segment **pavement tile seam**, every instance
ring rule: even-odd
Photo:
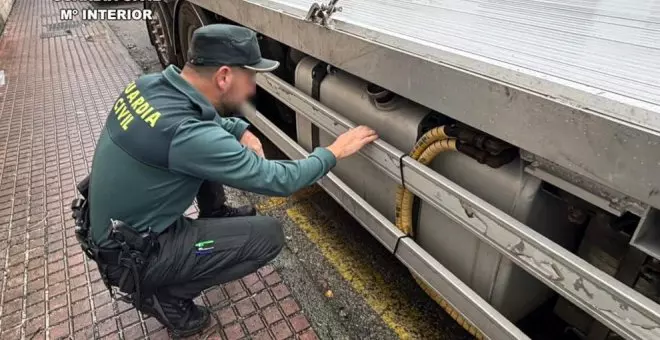
[[[63,6],[80,9],[83,4],[33,0],[17,0],[0,42],[0,68],[6,71],[7,82],[0,90],[0,265],[3,272],[0,285],[0,336],[10,338],[124,338],[146,337],[151,339],[168,338],[164,328],[152,318],[147,318],[116,301],[111,301],[93,262],[87,261],[76,242],[68,209],[68,202],[76,196],[75,184],[86,175],[90,166],[94,149],[109,107],[122,87],[140,72],[123,47],[117,48],[117,42],[104,23],[92,23],[72,28],[68,36],[41,36],[50,28],[57,28],[57,19],[54,15]],[[228,339],[230,335],[264,334],[269,338],[279,338],[300,328],[294,324],[303,311],[292,313],[282,307],[283,301],[295,300],[277,272],[271,265],[254,274],[216,288],[219,296],[204,295],[203,302],[215,309],[230,308],[237,318],[233,323],[225,325],[237,333],[227,334],[216,314],[212,330],[222,339]],[[255,299],[258,293],[270,299],[259,302]],[[192,217],[198,212],[194,205],[190,212]],[[297,318],[290,322],[286,315]],[[265,317],[265,307],[271,314]]]
[[[229,339],[244,336],[263,338],[283,338],[287,336],[299,337],[311,327],[308,320],[300,310],[296,309],[292,312],[285,312],[285,307],[280,303],[275,302],[274,294],[268,289],[232,302],[229,293],[225,298],[230,301],[228,305],[220,303],[213,305],[208,302],[218,289],[214,288],[206,292],[206,300],[211,306],[219,325],[222,329],[222,335]],[[259,296],[266,294],[271,298],[270,303],[260,305],[257,300]],[[242,287],[239,282],[234,281],[228,284],[230,291],[238,291],[238,287]],[[282,300],[288,303],[293,303],[297,308],[297,301],[290,295]],[[244,313],[240,311],[248,302],[254,308]],[[273,266],[266,266],[262,271],[271,272]],[[253,281],[255,277],[247,276],[242,281]],[[290,322],[284,318],[287,313],[289,314]],[[235,293],[241,296],[243,294]]]
[[[45,237],[46,248],[50,251],[55,250],[61,252],[58,256],[64,263],[64,268],[68,268],[67,259],[69,254],[68,250],[76,251],[75,239],[65,233],[63,226],[70,227],[68,221],[63,220],[63,215],[59,212],[67,207],[64,201],[73,197],[72,191],[75,183],[72,176],[73,172],[80,173],[80,179],[85,174],[87,166],[83,169],[81,164],[73,161],[69,155],[72,155],[74,151],[71,146],[73,142],[72,140],[67,140],[63,144],[68,146],[68,150],[51,150],[50,156],[46,159],[47,164],[53,163],[44,172],[38,171],[34,172],[35,177],[41,175],[43,179],[43,183],[48,183],[48,187],[55,186],[56,190],[48,190],[48,195],[55,195],[63,201],[61,206],[54,204],[44,207],[45,203],[41,205],[41,210],[38,204],[30,203],[30,212],[26,213],[24,209],[14,201],[9,210],[3,210],[3,215],[8,213],[9,217],[9,229],[3,239],[12,241],[21,240],[21,237],[12,237],[12,234],[19,234],[24,230],[20,230],[12,223],[12,219],[17,220],[17,213],[21,213],[28,214],[28,218],[35,215],[32,210],[40,210],[47,211],[41,222],[34,225],[36,226],[48,218],[48,212],[53,212],[60,217],[49,220],[44,228],[48,227],[48,232]],[[3,127],[2,131],[7,133],[5,145],[7,146],[2,150],[9,150],[3,153],[3,169],[2,184],[6,183],[8,178],[5,170],[9,166],[13,166],[15,170],[7,174],[13,177],[13,191],[10,195],[14,197],[25,194],[30,195],[29,190],[31,182],[29,177],[27,181],[23,181],[24,177],[16,174],[20,172],[33,173],[30,166],[25,166],[23,162],[7,162],[7,157],[14,157],[17,159],[33,159],[34,153],[43,156],[41,152],[34,152],[34,147],[35,141],[44,143],[48,140],[57,143],[71,135],[71,131],[67,129],[70,123],[68,116],[60,116],[61,120],[53,125],[55,132],[53,133],[43,134],[48,138],[34,138],[31,140],[32,148],[27,149],[30,153],[28,157],[23,157],[26,151],[22,148],[18,148],[19,143],[25,139],[21,133],[25,130],[21,127],[28,118],[25,116],[20,120],[21,128],[18,129],[10,127],[18,125],[16,121],[13,117],[15,107],[11,107],[9,124],[6,128]],[[44,278],[49,288],[51,277],[53,282],[59,282],[63,279],[65,283],[71,279],[67,270],[50,272],[48,270],[48,263],[44,263]],[[5,262],[4,269],[11,265],[21,263],[9,255],[16,255],[21,251],[25,250],[20,247],[13,247],[8,245],[4,247],[5,252],[4,261]],[[27,264],[30,258],[30,251],[25,251],[23,261],[23,276],[24,280],[23,289],[23,296],[27,296],[28,282],[28,277]],[[64,292],[56,297],[64,297],[67,310],[67,314],[71,314],[71,299],[70,295],[71,291],[70,287],[66,285]],[[19,94],[26,94],[25,88],[28,81],[18,82],[18,84],[23,84],[23,89],[19,91],[13,91],[13,100],[11,103],[15,105],[17,96],[25,103],[25,99]],[[3,278],[2,291],[2,298],[0,298],[0,309],[4,304],[5,294],[7,286],[7,280]],[[22,318],[24,322],[26,318],[27,300],[26,298],[22,307],[23,312]],[[60,92],[64,87],[71,93],[70,83],[65,80],[60,88]],[[27,231],[22,239],[24,244],[30,244],[29,234]],[[12,65],[17,62],[24,62],[27,58],[12,58]],[[86,262],[84,271],[89,283],[89,269]],[[43,293],[46,302],[50,298],[48,288]],[[46,320],[47,334],[50,330],[48,320],[50,312],[46,316]],[[32,45],[30,51],[34,50],[35,41],[27,39]],[[63,186],[70,187],[71,191],[63,193]],[[33,119],[33,129],[37,125],[43,129],[43,124],[36,124]],[[76,270],[76,274],[80,273],[81,268],[77,267],[70,270]],[[89,302],[93,305],[90,292],[88,290]],[[7,101],[3,101],[3,116],[5,112],[4,108]],[[69,321],[67,327],[69,332],[72,321]],[[61,109],[54,114],[62,114],[64,113]],[[60,45],[60,49],[56,52],[64,53]],[[2,189],[8,189],[9,185],[4,185]],[[91,146],[88,150],[93,151],[93,141]],[[40,161],[34,164],[43,165],[44,163]],[[30,20],[19,21],[27,24]],[[11,26],[7,28],[7,32],[11,32]],[[36,229],[32,226],[28,226],[27,229]],[[28,137],[35,137],[28,132]],[[11,71],[15,66],[7,68]],[[53,327],[66,328],[59,325]],[[60,99],[65,97],[62,92]],[[14,131],[19,131],[18,137]],[[42,183],[41,178],[36,183]],[[67,124],[59,123],[64,120]],[[21,63],[19,69],[24,67]],[[33,2],[29,5],[33,5],[37,2]],[[15,272],[13,266],[11,272]],[[7,87],[13,90],[14,87]],[[62,186],[57,184],[62,182]],[[5,272],[5,277],[9,274]],[[60,307],[60,303],[55,307]],[[20,143],[22,146],[26,143]],[[65,239],[66,235],[70,237]],[[57,311],[61,312],[62,308]],[[27,60],[30,60],[29,55]],[[57,174],[54,176],[50,174]],[[48,208],[53,210],[46,210]]]

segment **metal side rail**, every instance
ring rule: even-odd
[[[393,179],[402,183],[402,175],[407,188],[506,256],[518,265],[620,335],[628,339],[660,339],[660,305],[620,282],[495,207],[427,167],[408,157],[401,151],[383,141],[379,140],[364,148],[361,154],[376,164]],[[257,81],[259,86],[322,129],[336,137],[355,125],[337,113],[272,74],[258,74]]]
[[[398,259],[412,271],[421,276],[423,280],[444,298],[467,319],[484,334],[492,339],[530,339],[526,335],[465,284],[419,246],[395,227],[391,222],[372,207],[337,177],[330,173],[319,181],[319,185],[323,188],[359,222],[391,252],[395,253]],[[250,105],[246,105],[242,110],[242,114],[271,141],[288,156],[293,159],[306,157],[308,153],[299,145]]]

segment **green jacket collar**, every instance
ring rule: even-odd
[[[198,105],[201,109],[201,118],[205,120],[212,120],[216,117],[217,112],[213,105],[196,89],[184,79],[180,75],[181,70],[174,65],[169,65],[166,69],[162,71],[164,78],[177,89],[189,98],[194,103]]]

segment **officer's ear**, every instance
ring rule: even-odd
[[[219,67],[214,76],[214,80],[221,92],[226,92],[230,87],[233,76],[231,68],[228,65]]]

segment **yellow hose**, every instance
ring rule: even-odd
[[[445,132],[445,126],[441,126],[430,130],[424,134],[421,138],[419,138],[409,155],[412,158],[417,160],[424,151],[432,144],[437,141],[444,140],[449,138]]]
[[[433,159],[442,152],[449,151],[456,151],[456,140],[448,138],[444,131],[444,126],[429,131],[420,138],[410,153],[410,157],[425,165],[430,164]],[[413,236],[413,222],[412,224],[414,194],[409,191],[400,185],[396,195],[396,226],[407,235]],[[413,273],[413,277],[421,288],[453,318],[456,322],[477,339],[481,340],[487,338],[481,332],[456,310],[443,298]]]
[[[421,137],[420,137],[411,151],[410,150],[409,156],[417,161],[423,152],[432,144],[439,141],[447,139],[448,137],[445,132],[445,126],[441,126],[432,129],[427,132]],[[412,228],[408,228],[407,230],[401,229],[401,216],[403,212],[401,203],[403,199],[404,191],[403,186],[399,186],[396,194],[395,217],[395,223],[402,231],[408,235],[412,235]]]
[[[413,207],[414,195],[409,191],[400,186],[398,191],[402,193],[396,197],[401,197],[396,206],[400,206],[400,218],[397,225],[402,231],[408,235],[413,236]],[[422,152],[417,160],[424,165],[429,165],[432,160],[439,154],[446,151],[456,151],[456,140],[452,139],[443,139],[438,141],[437,141],[430,145]]]

